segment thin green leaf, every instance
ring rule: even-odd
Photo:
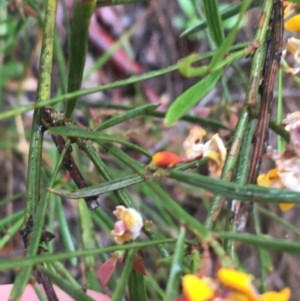
[[[25,211],[24,226],[34,217],[34,222],[32,234],[28,248],[27,255],[35,254],[37,251],[44,223],[44,218],[47,205],[47,201],[40,201],[40,179],[41,175],[40,171],[43,140],[43,133],[40,128],[40,123],[41,113],[39,109],[35,108],[31,131],[30,147],[28,157],[28,166],[26,190],[26,207]],[[44,100],[50,98],[53,51],[53,39],[55,30],[57,1],[55,0],[48,0],[46,6],[42,47],[40,62],[37,96],[36,101],[34,105],[39,104]],[[9,298],[16,301],[20,300],[23,291],[28,282],[31,273],[32,267],[28,266],[21,269],[16,278],[11,292]]]
[[[5,235],[1,237],[0,242],[0,249],[3,248],[3,247],[12,237],[20,228],[23,222],[23,218],[22,218],[17,221],[17,222],[12,225],[11,225],[9,229],[5,231]]]
[[[128,251],[125,261],[125,264],[123,268],[122,273],[117,286],[114,292],[112,297],[112,301],[121,301],[125,294],[125,290],[128,279],[131,271],[133,267],[133,262],[136,254],[136,250],[137,249],[133,248]]]
[[[128,287],[130,299],[130,301],[145,301],[149,300],[147,298],[146,290],[145,286],[144,275],[143,275],[135,270],[136,269],[132,269],[130,273],[128,283]]]
[[[82,81],[83,73],[86,57],[88,38],[88,34],[91,17],[95,9],[96,5],[96,0],[90,0],[86,1],[75,1],[74,5],[73,16],[71,27],[71,32],[69,48],[70,58],[69,68],[68,83],[68,92],[72,92],[80,90]],[[73,99],[65,103],[65,117],[70,118],[74,110],[77,103],[78,98],[73,98]]]
[[[210,127],[218,129],[221,128],[228,130],[231,130],[221,122],[220,121],[209,118],[204,118],[196,116],[186,115],[185,115],[180,118],[180,120],[186,121],[191,123],[195,123],[206,127]],[[134,108],[130,106],[111,104],[110,104],[98,102],[98,103],[89,104],[94,108],[112,109],[119,110],[130,110]],[[164,118],[166,116],[166,112],[156,111],[152,111],[154,112],[150,112],[146,113],[147,116],[151,116],[160,118]]]
[[[77,257],[82,257],[100,254],[106,253],[110,253],[121,250],[129,250],[134,248],[138,249],[150,246],[154,246],[160,244],[175,243],[176,239],[166,238],[168,239],[164,239],[142,242],[135,242],[128,244],[97,248],[88,250],[83,250],[71,252],[59,253],[54,254],[38,255],[22,258],[16,258],[12,261],[8,261],[7,259],[0,259],[0,271],[17,268],[22,266],[25,267],[35,265],[39,263],[44,263],[61,260],[67,259],[72,256]]]
[[[88,139],[90,139],[96,142],[101,142],[103,143],[108,142],[112,142],[119,143],[139,152],[150,158],[152,157],[152,154],[150,153],[146,150],[133,143],[127,141],[127,140],[108,135],[105,135],[94,132],[84,129],[71,125],[73,126],[63,126],[53,127],[48,130],[48,132],[52,135],[58,135],[72,137]]]
[[[244,3],[238,3],[236,4],[231,4],[225,8],[220,11],[221,18],[223,21],[228,19],[237,14],[240,10],[241,6]],[[203,20],[198,23],[187,29],[183,32],[182,31],[181,37],[187,36],[191,34],[195,33],[206,28],[207,24],[206,20]],[[262,0],[252,0],[249,9],[252,8],[256,7],[262,4]]]
[[[101,7],[108,6],[124,4],[136,3],[140,3],[152,1],[150,0],[97,0],[97,7]]]
[[[94,226],[92,220],[92,216],[91,212],[86,205],[82,200],[79,204],[79,209],[81,225],[82,233],[82,243],[84,249],[88,249],[95,248],[94,239],[95,231]],[[97,276],[95,272],[95,260],[94,256],[86,256],[85,259],[85,271],[87,282],[88,288],[97,291],[101,291],[99,281]]]
[[[213,89],[218,81],[222,74],[222,71],[218,70],[211,74],[204,77],[201,81],[190,88],[183,93],[173,102],[168,111],[165,118],[165,123],[169,126],[173,124],[178,120],[185,114],[197,103]]]
[[[250,201],[262,203],[264,202],[281,203],[300,203],[300,193],[298,192],[284,189],[270,188],[263,187],[256,185],[241,185],[226,181],[213,179],[205,176],[185,172],[175,171],[170,171],[170,177],[179,181],[183,183],[189,184],[204,189],[231,199],[237,199],[243,201]]]
[[[224,239],[229,239],[241,242],[246,244],[250,244],[255,246],[262,247],[268,250],[280,252],[285,252],[295,254],[300,254],[300,246],[298,242],[296,242],[285,240],[273,238],[266,236],[264,237],[251,234],[242,233],[224,232],[217,232],[218,237]]]
[[[33,104],[18,107],[8,111],[0,113],[0,120],[2,120],[10,117],[15,116],[33,109],[39,108],[51,105],[62,102],[66,102],[79,97],[86,95],[92,94],[97,92],[115,88],[124,86],[135,83],[168,73],[178,69],[178,65],[174,65],[158,70],[159,71],[154,71],[140,75],[133,76],[124,80],[116,81],[112,83],[98,87],[87,89],[66,94],[50,99]]]
[[[74,199],[78,199],[83,198],[89,196],[95,196],[113,191],[133,185],[141,182],[146,180],[141,176],[139,175],[132,175],[119,179],[117,179],[97,185],[91,186],[74,192],[70,192],[65,190],[49,188],[50,192],[61,196]]]
[[[95,151],[93,147],[87,142],[89,141],[83,141],[82,144],[82,148],[86,153],[104,179],[107,181],[109,181],[113,180],[108,168],[103,161]],[[136,208],[136,207],[129,194],[125,192],[125,191],[121,189],[121,190],[114,191],[114,194],[119,202],[119,204],[123,205],[127,207]]]
[[[68,222],[65,215],[64,209],[62,204],[62,200],[61,200],[56,196],[52,201],[56,202],[56,211],[58,218],[60,229],[61,236],[64,246],[67,251],[75,251],[75,248]],[[77,266],[77,260],[74,256],[69,259],[73,266]]]
[[[206,19],[207,24],[209,32],[217,47],[218,46],[219,47],[222,43],[224,39],[224,33],[220,14],[219,9],[219,5],[217,0],[203,0],[203,3]]]
[[[154,111],[160,105],[156,104],[149,104],[134,108],[122,114],[120,114],[116,116],[109,119],[95,127],[94,127],[93,131],[100,131],[113,126],[115,125],[131,119],[138,116],[148,114]]]
[[[180,227],[179,237],[178,235],[178,237],[174,252],[174,257],[173,255],[172,263],[168,280],[167,284],[166,293],[164,300],[165,301],[170,301],[175,299],[179,294],[178,290],[180,281],[180,278],[182,270],[182,262],[184,254],[184,249],[185,245],[184,242],[186,233],[186,229],[184,225]]]
[[[216,64],[223,60],[225,55],[228,51],[235,38],[239,28],[239,26],[242,21],[244,17],[244,15],[250,4],[250,0],[245,0],[242,5],[241,8],[238,19],[235,25],[231,30],[229,34],[223,42],[219,46],[217,50],[210,63],[209,68],[212,69],[216,66]]]

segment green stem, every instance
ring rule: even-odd
[[[254,55],[250,74],[251,75],[247,92],[243,108],[232,142],[222,174],[221,179],[229,181],[232,179],[233,172],[236,166],[237,159],[249,120],[250,120],[249,107],[255,107],[257,104],[257,97],[261,79],[260,77],[265,55],[265,43],[268,26],[273,4],[273,1],[265,1],[261,19],[263,22],[257,31],[255,40],[259,42],[260,47],[256,51]],[[224,199],[221,195],[216,195],[213,199],[207,216],[205,222],[205,226],[209,229],[213,229],[221,211]]]

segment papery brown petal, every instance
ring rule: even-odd
[[[143,275],[146,275],[146,269],[144,264],[143,259],[140,255],[137,254],[133,262],[133,267],[135,270]]]

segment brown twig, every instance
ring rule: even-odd
[[[273,100],[273,92],[275,84],[277,71],[279,67],[282,50],[283,23],[282,4],[280,0],[274,0],[273,11],[273,16],[270,22],[270,36],[267,42],[267,48],[265,58],[265,62],[262,73],[262,82],[259,91],[261,97],[259,114],[258,115],[258,119],[253,137],[253,149],[247,182],[251,184],[255,183],[260,169],[262,158],[268,145],[268,129],[272,106]],[[238,232],[243,232],[246,226],[249,214],[252,209],[252,202],[244,202],[239,209],[237,220],[237,228]]]
[[[273,92],[275,85],[277,72],[279,67],[282,50],[283,21],[282,12],[282,2],[278,0],[274,0],[273,17],[271,21],[271,34],[268,42],[267,43],[267,48],[265,60],[265,64],[263,70],[263,81],[260,89],[261,101],[261,105],[257,123],[254,135],[253,147],[253,151],[248,179],[248,183],[255,183],[259,172],[263,154],[266,152],[266,148],[268,144],[268,128],[272,106],[273,100]]]
[[[72,156],[72,147],[70,146],[66,153],[63,161],[63,165],[68,171],[71,177],[74,181],[77,187],[80,189],[88,187],[88,185],[84,178],[75,161]],[[52,126],[64,125],[63,115],[50,108],[44,108],[42,111],[42,116],[41,120],[45,130]],[[65,139],[61,136],[57,136],[51,135],[52,138],[60,154],[62,152],[66,145]],[[87,205],[89,209],[93,210],[99,206],[97,198],[93,197],[86,197],[85,200]]]

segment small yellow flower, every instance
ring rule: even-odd
[[[300,32],[300,14],[298,14],[292,17],[284,24],[284,28],[289,31],[294,32]]]
[[[289,301],[290,299],[291,292],[289,288],[285,288],[279,292],[272,291],[264,293],[264,294],[260,296],[259,301]]]
[[[271,170],[266,174],[262,174],[258,176],[257,180],[257,184],[261,186],[267,187],[282,188],[284,187],[278,175],[278,170],[279,169],[275,168]]]
[[[225,287],[233,290],[238,292],[245,296],[246,296],[251,300],[255,300],[258,296],[258,295],[255,288],[252,283],[252,276],[248,274],[235,270],[226,268],[222,268],[217,272],[217,276],[221,282]]]
[[[206,284],[203,280],[196,276],[191,274],[187,274],[182,278],[182,282],[183,290],[184,295],[188,301],[209,301],[214,296],[214,292],[207,283]]]
[[[279,292],[271,291],[265,293],[261,295],[257,293],[256,289],[252,283],[252,276],[248,274],[233,269],[225,268],[220,268],[217,273],[217,280],[209,277],[200,277],[190,274],[186,275],[182,278],[183,296],[176,299],[176,300],[187,301],[289,301],[291,292],[289,288],[286,288]]]
[[[123,244],[124,242],[136,239],[140,235],[143,224],[143,220],[141,215],[138,211],[133,208],[127,208],[123,206],[117,206],[115,211],[113,213],[118,219],[114,226],[114,229],[110,233],[114,236],[116,243]]]

